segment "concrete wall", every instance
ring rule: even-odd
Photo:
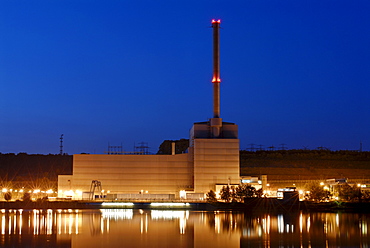
[[[167,155],[97,155],[81,154],[73,156],[73,175],[61,175],[58,179],[58,185],[59,197],[63,197],[67,196],[64,192],[72,193],[71,191],[75,192],[74,199],[82,199],[83,192],[89,192],[92,180],[97,180],[101,182],[102,190],[107,194],[175,194],[175,198],[180,198],[180,190],[184,195],[185,191],[198,194],[203,195],[211,190],[215,190],[216,184],[240,184],[239,167],[239,139],[237,139],[238,126],[232,123],[223,123],[222,132],[220,138],[213,138],[209,137],[209,122],[195,123],[190,132],[190,142],[189,153],[185,154]]]
[[[140,192],[152,194],[174,194],[178,195],[180,190],[193,190],[193,168],[192,163],[188,161],[188,154],[166,155],[97,155],[82,154],[73,156],[73,176],[60,175],[58,181],[58,190],[66,191],[71,189],[75,191],[84,192],[89,191],[92,180],[96,180],[100,181],[104,191],[113,194],[129,193],[136,194]]]
[[[215,184],[240,184],[239,169],[239,139],[193,139],[194,145],[192,150],[194,159],[194,191],[198,193],[207,193],[210,189],[215,190]]]

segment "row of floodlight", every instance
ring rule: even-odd
[[[39,193],[43,193],[50,194],[57,193],[57,192],[51,189],[45,191],[43,190],[38,189],[30,190],[28,191],[23,188],[18,190],[16,189],[12,189],[2,188],[2,193],[14,193],[12,192],[17,193],[35,193],[35,194]]]

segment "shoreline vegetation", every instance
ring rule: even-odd
[[[246,200],[244,203],[234,202],[227,203],[223,202],[165,202],[127,202],[91,201],[8,201],[0,201],[0,209],[8,210],[13,209],[21,209],[25,210],[38,209],[59,209],[63,210],[74,209],[84,209],[88,210],[101,209],[144,209],[167,210],[187,210],[210,211],[237,211],[259,213],[286,213],[299,211],[310,212],[349,212],[370,213],[370,202],[340,202],[336,201],[328,202],[315,202],[309,201],[285,202],[281,200],[273,198],[256,198]]]

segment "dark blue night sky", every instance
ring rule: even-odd
[[[326,147],[335,150],[343,149],[356,150],[362,141],[364,150],[370,150],[370,1],[332,1],[262,0],[246,1],[150,1],[36,0],[1,0],[0,6],[0,152],[55,154],[59,153],[59,136],[64,133],[64,152],[71,154],[84,152],[91,153],[103,153],[109,145],[123,145],[125,150],[132,151],[135,143],[148,142],[151,152],[156,152],[161,142],[166,139],[188,138],[189,130],[194,122],[204,121],[212,117],[212,39],[211,18],[221,19],[221,117],[226,121],[238,124],[242,150],[253,144],[278,147],[282,144],[291,149]]]

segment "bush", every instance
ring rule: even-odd
[[[207,202],[217,202],[217,200],[215,192],[212,190],[211,190],[206,194],[206,198]]]
[[[4,195],[4,199],[7,201],[10,201],[12,198],[12,194],[10,192],[6,192]]]
[[[254,198],[254,197],[258,198],[262,197],[263,192],[262,188],[258,190],[254,187],[250,185],[246,184],[242,184],[235,187],[234,186],[228,187],[230,186],[225,186],[221,189],[220,194],[220,198],[226,202],[231,202],[229,201],[236,202],[243,202],[245,198]]]
[[[327,190],[323,190],[325,189],[321,186],[316,184],[311,184],[313,185],[309,186],[309,190],[310,192],[307,198],[310,200],[314,201],[319,202],[327,200],[329,200],[331,196],[331,193]]]
[[[31,194],[29,193],[24,193],[23,198],[23,202],[31,202],[32,201],[31,198]]]
[[[352,188],[350,185],[346,184],[339,186],[338,193],[339,199],[345,201],[360,201],[362,196],[361,189],[355,185]]]
[[[230,188],[229,186],[223,186],[223,187],[220,191],[220,198],[226,202],[229,202],[231,197]]]

